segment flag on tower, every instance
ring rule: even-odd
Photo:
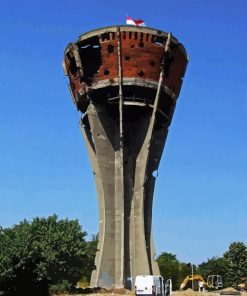
[[[135,20],[128,16],[126,16],[126,23],[127,25],[142,26],[146,26],[143,20],[140,19],[136,20]]]

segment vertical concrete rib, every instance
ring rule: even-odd
[[[102,186],[101,177],[98,165],[96,154],[94,143],[91,130],[89,125],[88,114],[87,112],[81,120],[81,128],[82,134],[86,144],[92,167],[96,185],[96,189],[98,193],[99,215],[99,227],[98,240],[99,240],[96,253],[95,262],[95,266],[100,266],[102,260],[102,256],[103,252],[99,251],[103,249],[104,242],[105,226],[105,206],[103,190]],[[98,269],[93,270],[91,278],[91,286],[97,286],[99,277],[99,267]],[[89,107],[88,109],[89,115],[91,107]]]
[[[134,208],[135,230],[134,239],[138,239],[138,243],[134,247],[135,252],[134,253],[135,262],[134,267],[135,269],[134,274],[153,274],[153,267],[151,255],[151,228],[152,206],[152,200],[154,184],[153,176],[148,171],[149,160],[152,164],[154,160],[150,158],[151,154],[150,149],[155,142],[153,138],[155,122],[156,120],[164,74],[164,69],[162,66],[161,70],[156,94],[153,109],[148,128],[144,142],[136,161],[136,176],[135,178],[136,182],[134,192],[134,203],[133,210]],[[170,37],[171,35],[169,34],[166,42],[165,53],[169,50]],[[147,184],[152,187],[150,194],[147,194],[146,190]],[[162,130],[166,132],[166,128]],[[163,141],[164,137],[162,137]]]
[[[124,188],[123,149],[123,103],[122,80],[122,74],[121,51],[121,39],[119,27],[117,32],[118,46],[118,68],[119,90],[119,130],[117,142],[116,160],[115,164],[116,168],[115,177],[115,198],[116,202],[115,206],[116,224],[115,232],[116,237],[115,241],[116,245],[116,254],[115,252],[116,260],[115,259],[116,267],[116,273],[115,277],[116,287],[120,288],[124,286]]]
[[[97,270],[96,286],[111,287],[116,283],[115,274],[116,270],[115,261],[115,256],[111,255],[116,253],[117,246],[113,243],[116,241],[116,223],[118,223],[118,216],[116,216],[115,185],[113,181],[116,177],[115,162],[115,140],[116,128],[113,120],[109,117],[105,116],[104,107],[96,104],[91,103],[88,115],[89,123],[92,131],[96,154],[96,159],[98,170],[96,173],[97,177],[96,179],[99,183],[97,187],[99,196],[101,196],[100,200],[104,199],[104,212],[99,215],[103,218],[104,232],[103,230],[104,238],[104,243],[101,247],[100,252],[102,252],[101,261],[98,263]],[[93,285],[93,278],[92,283]]]

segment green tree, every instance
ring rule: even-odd
[[[191,263],[180,263],[179,278],[179,289],[186,276],[190,275],[192,272],[192,268]],[[196,267],[194,264],[193,267],[194,272],[196,272]]]
[[[205,262],[201,263],[198,267],[198,273],[201,274],[204,279],[207,280],[207,276],[209,275],[213,275],[213,274],[217,275],[217,274],[221,275],[224,280],[227,272],[227,264],[225,258],[221,257],[214,257],[210,259],[209,259]]]
[[[225,277],[225,282],[227,286],[231,286],[235,288],[236,288],[241,276],[246,276],[247,274],[247,249],[246,245],[242,242],[233,242],[229,247],[228,251],[224,253],[224,258],[226,262],[226,266],[227,270]]]
[[[96,268],[95,265],[95,257],[97,249],[98,241],[98,235],[93,235],[90,241],[87,242],[86,251],[87,260],[86,261],[81,270],[83,276],[90,280],[91,275],[92,271]]]
[[[160,270],[160,272],[162,276],[165,280],[170,279],[172,279],[173,287],[174,289],[178,289],[180,285],[179,280],[180,280],[179,275],[180,267],[179,262],[176,257],[177,256],[170,253],[164,252],[158,256],[157,260]]]
[[[65,280],[73,286],[81,276],[81,266],[87,262],[86,248],[87,244],[85,240],[86,232],[82,231],[81,227],[76,219],[71,221],[66,219],[62,220],[58,220],[58,216],[54,215],[47,218],[35,218],[31,223],[25,220],[11,228],[4,229],[0,228],[0,289],[11,295],[27,295],[34,291],[36,296],[41,295],[43,296],[48,294],[48,290],[51,285],[58,284]]]
[[[183,279],[188,275],[190,275],[192,271],[191,266],[191,264],[187,263],[180,263],[180,279],[182,284]]]

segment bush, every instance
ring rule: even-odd
[[[67,280],[63,280],[62,282],[57,283],[50,286],[49,291],[49,292],[51,295],[56,294],[67,293],[71,292],[72,288],[73,288],[71,284]]]
[[[74,286],[81,276],[81,268],[86,264],[88,259],[86,254],[87,244],[85,240],[86,232],[82,231],[81,227],[77,220],[58,220],[57,216],[54,215],[47,218],[35,218],[31,223],[25,220],[11,228],[4,229],[0,228],[0,290],[11,295],[30,295],[30,292],[36,293],[36,296],[40,295],[44,296],[49,294],[49,288],[53,285],[63,287]]]

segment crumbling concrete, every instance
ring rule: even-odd
[[[187,57],[184,47],[171,34],[144,27],[122,26],[115,26],[89,32],[80,36],[77,42],[69,44],[65,50],[64,69],[66,74],[69,78],[71,94],[74,102],[78,109],[82,112],[81,127],[90,157],[97,189],[99,202],[99,243],[95,261],[96,269],[91,276],[91,286],[98,286],[106,288],[112,288],[131,287],[131,279],[140,274],[160,274],[156,260],[152,234],[152,205],[155,180],[155,172],[157,171],[176,103],[180,90],[187,63]]]

